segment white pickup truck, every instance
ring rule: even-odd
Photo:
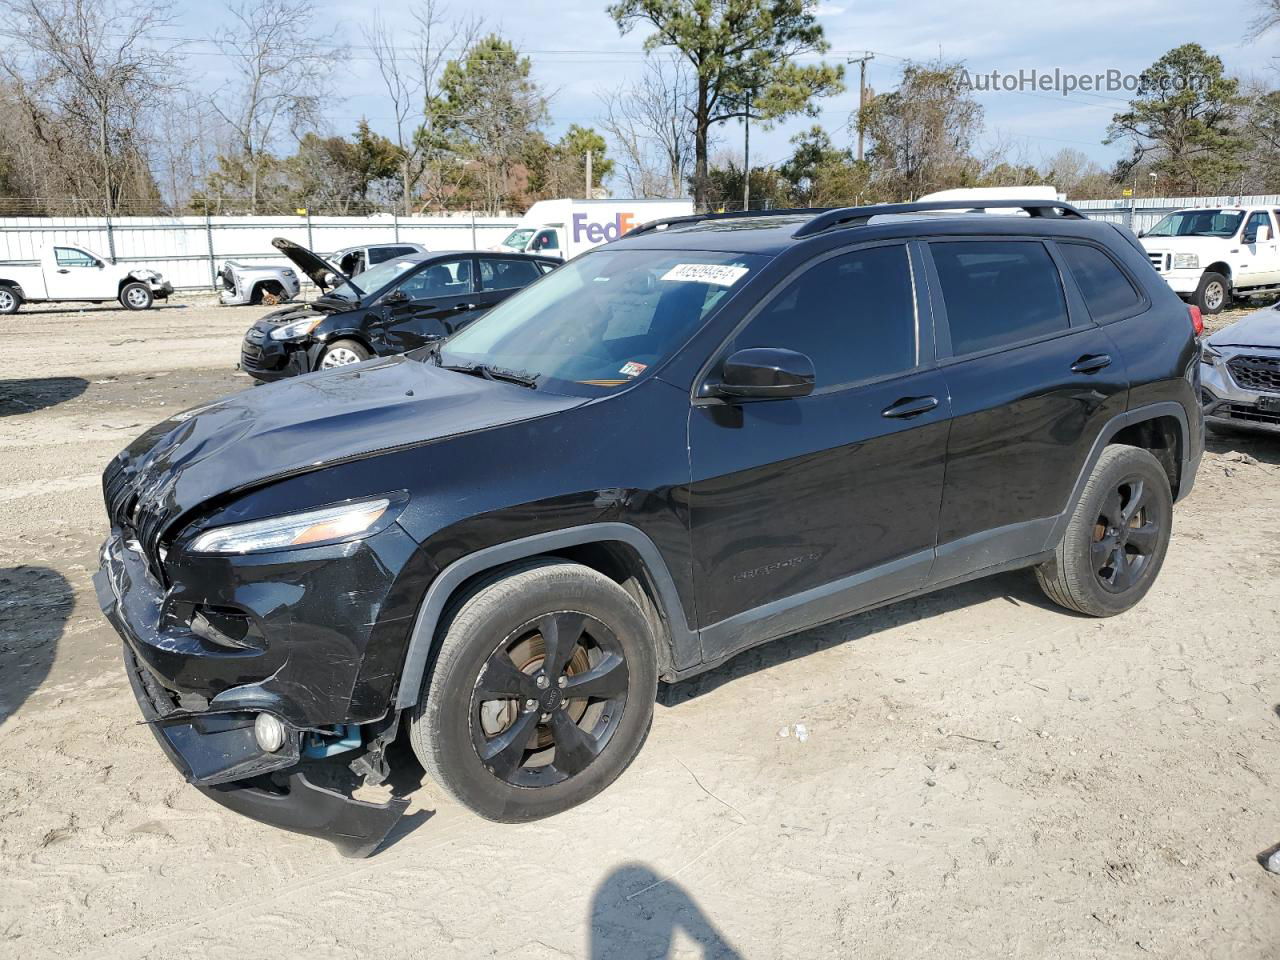
[[[25,302],[74,301],[102,302],[117,300],[127,309],[138,310],[149,308],[155,299],[166,299],[173,291],[172,285],[156,270],[114,263],[83,246],[71,244],[55,244],[43,250],[38,265],[0,264],[0,314],[13,314]]]
[[[1187,209],[1170,213],[1149,230],[1139,234],[1140,240],[1156,270],[1175,292],[1191,302],[1206,314],[1217,314],[1235,297],[1280,291],[1280,209],[1244,206],[1224,208]]]

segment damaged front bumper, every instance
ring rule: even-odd
[[[198,637],[177,636],[165,623],[165,590],[149,575],[140,556],[115,531],[102,550],[102,567],[93,578],[99,605],[124,642],[124,663],[143,717],[170,760],[194,786],[216,802],[246,816],[284,829],[331,840],[345,856],[366,857],[380,844],[404,812],[409,801],[398,798],[382,804],[359,801],[341,791],[316,784],[345,769],[342,757],[326,762],[308,760],[304,748],[305,728],[287,703],[264,698],[261,705],[280,708],[267,711],[246,709],[247,704],[222,706],[205,693],[173,693],[173,677],[187,674],[201,660],[233,672],[243,671],[222,655],[201,656]],[[253,729],[260,712],[269,712],[283,723],[286,733],[283,744],[274,752],[262,749]]]
[[[316,785],[308,778],[306,766],[297,762],[297,737],[293,738],[292,766],[267,775],[214,783],[202,782],[195,771],[220,767],[224,758],[223,749],[228,746],[243,753],[253,753],[253,715],[183,715],[168,693],[139,663],[126,642],[124,660],[130,683],[144,718],[168,758],[194,786],[212,800],[240,814],[281,829],[330,840],[345,857],[359,858],[369,856],[382,842],[406,810],[409,800],[397,797],[382,805],[360,801],[340,792]]]

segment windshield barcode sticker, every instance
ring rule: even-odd
[[[729,287],[749,272],[747,267],[729,265],[707,264],[676,264],[660,278],[664,281],[693,282]]]

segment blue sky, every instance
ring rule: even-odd
[[[1176,4],[1161,0],[1078,0],[1057,7],[1025,0],[925,0],[908,5],[884,0],[824,0],[817,9],[833,48],[826,58],[833,61],[874,51],[867,81],[879,91],[893,87],[904,58],[964,59],[973,74],[1036,68],[1094,74],[1111,69],[1137,74],[1173,46],[1195,40],[1222,57],[1230,71],[1280,82],[1280,34],[1249,44],[1242,40],[1255,0],[1222,0],[1209,4]],[[453,0],[451,13],[480,15],[533,57],[535,76],[552,95],[553,132],[574,123],[589,124],[598,116],[598,93],[626,81],[642,65],[642,28],[621,37],[605,10],[607,0],[470,0]],[[1123,151],[1100,144],[1109,117],[1124,106],[1125,94],[1000,93],[978,95],[986,111],[986,141],[1007,143],[1016,157],[1034,163],[1067,146],[1109,166]],[[371,8],[318,0],[315,20],[336,24],[332,35],[353,45],[351,59],[342,69],[339,86],[346,99],[331,110],[333,132],[349,132],[362,114],[379,130],[389,127],[389,109],[379,98],[380,85],[369,52],[361,48],[359,25]],[[814,121],[796,117],[771,130],[752,129],[752,162],[777,162],[788,156],[788,138]],[[856,99],[856,67],[851,67],[847,94],[822,102],[821,124],[848,143],[850,114]],[[207,4],[181,0],[179,26],[184,37],[210,36],[220,21]],[[197,43],[189,62],[207,75],[206,89],[216,89],[221,79],[218,58]],[[412,7],[410,0],[381,0],[377,9],[392,23]],[[726,148],[741,149],[741,126],[723,126],[720,137]]]

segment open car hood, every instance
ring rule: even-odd
[[[271,241],[272,245],[289,259],[321,290],[327,290],[351,279],[337,267],[308,249],[283,237],[278,237]]]

